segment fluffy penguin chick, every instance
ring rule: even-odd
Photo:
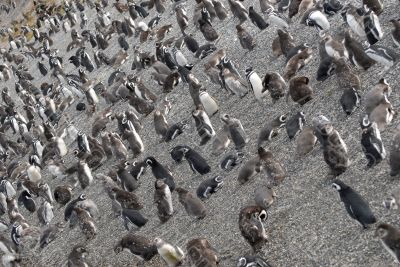
[[[173,267],[181,265],[185,256],[184,253],[181,248],[172,245],[166,242],[159,238],[157,238],[153,241],[156,245],[158,253],[168,266],[169,267]]]
[[[263,223],[267,218],[268,216],[265,210],[258,206],[249,206],[242,208],[239,214],[239,228],[242,235],[251,246],[254,251],[258,251],[262,249],[263,245],[268,241],[268,237],[265,230]]]
[[[389,224],[385,223],[380,223],[377,227],[375,233],[375,237],[377,237],[380,239],[381,243],[386,250],[393,256],[396,262],[400,262],[400,230],[397,228]]]
[[[196,217],[198,219],[203,219],[206,215],[207,211],[205,206],[201,200],[195,195],[192,193],[182,188],[176,188],[176,191],[179,195],[179,201],[184,207],[188,215]]]

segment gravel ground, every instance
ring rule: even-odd
[[[393,259],[374,237],[374,226],[365,231],[347,215],[338,195],[327,182],[328,167],[318,146],[308,155],[302,158],[295,157],[295,141],[290,141],[284,130],[266,145],[283,164],[287,172],[287,178],[276,190],[278,198],[270,209],[266,226],[269,242],[260,253],[274,266],[395,266]],[[161,225],[156,215],[156,208],[152,203],[155,182],[150,170],[140,179],[140,187],[136,192],[145,204],[142,212],[150,221],[136,233],[152,238],[159,237],[184,249],[188,240],[198,237],[206,237],[218,251],[221,258],[220,266],[234,266],[238,257],[250,252],[250,248],[239,232],[238,217],[240,208],[253,202],[254,189],[266,183],[266,177],[258,175],[246,185],[238,185],[237,178],[239,167],[227,173],[218,169],[220,158],[211,154],[211,142],[201,148],[193,120],[190,128],[171,143],[161,143],[155,134],[152,114],[141,119],[144,127],[140,133],[146,149],[137,160],[153,155],[163,164],[170,166],[178,186],[194,191],[203,180],[218,174],[224,177],[224,187],[205,202],[209,214],[203,220],[195,221],[185,213],[176,193],[172,194],[176,213],[168,222]],[[305,112],[308,126],[316,114],[323,114],[332,120],[348,147],[352,164],[340,178],[359,192],[370,204],[379,221],[391,223],[398,226],[399,215],[395,212],[387,213],[381,203],[399,184],[398,178],[390,179],[388,161],[384,161],[374,168],[365,170],[366,161],[360,145],[361,132],[358,121],[362,108],[347,118],[339,104],[340,93],[335,76],[323,82],[315,81],[316,71],[319,63],[318,48],[319,37],[315,29],[302,26],[295,17],[289,28],[297,43],[307,42],[314,50],[312,61],[297,74],[309,77],[316,97],[301,108],[293,103],[288,104],[282,99],[273,104],[269,97],[261,104],[256,102],[252,93],[241,99],[235,96],[230,96],[209,81],[203,72],[203,65],[207,58],[200,62],[184,47],[183,52],[194,65],[193,73],[217,100],[220,106],[220,112],[211,118],[214,129],[221,129],[219,114],[226,113],[240,119],[251,140],[244,149],[246,159],[255,155],[258,132],[265,123],[278,115],[287,113],[292,114],[300,110]],[[99,206],[100,216],[95,219],[99,232],[93,240],[86,241],[79,228],[71,229],[65,228],[55,241],[43,250],[35,249],[27,266],[59,266],[66,262],[68,254],[76,244],[85,244],[89,251],[87,261],[93,266],[136,266],[137,261],[132,254],[125,252],[115,255],[113,249],[116,242],[127,233],[121,220],[112,216],[111,202],[106,194],[100,181],[96,181],[85,190],[74,188],[74,198],[83,192]],[[258,44],[253,51],[247,52],[241,48],[234,27],[237,22],[231,15],[224,23],[217,20],[212,24],[221,37],[216,47],[226,49],[228,57],[234,61],[243,75],[245,67],[251,66],[262,78],[267,71],[276,71],[282,74],[285,66],[283,57],[274,60],[271,51],[271,44],[276,35],[276,29],[274,25],[261,32],[248,20],[244,25],[256,39]],[[181,144],[189,145],[204,156],[212,168],[212,173],[204,176],[193,176],[187,163],[174,164],[169,154],[170,149]],[[192,102],[188,93],[187,84],[180,83],[168,97],[174,106],[166,118],[170,123],[191,118]],[[380,21],[385,34],[381,45],[395,47],[389,33],[392,28],[390,20],[399,14],[400,6],[397,0],[387,0]],[[65,61],[64,65],[66,73],[77,73],[76,68],[66,60],[76,51],[66,52],[66,48],[71,36],[61,31],[52,37],[54,44],[53,48],[59,50]],[[362,81],[362,96],[379,80],[380,66],[376,65],[367,71],[356,70]],[[387,72],[384,76],[392,86],[391,102],[396,110],[399,102],[399,65]],[[92,118],[77,112],[74,105],[67,111],[79,129],[90,135]],[[168,7],[160,22],[160,26],[171,23],[175,26],[167,37],[179,37],[180,33],[171,5],[168,1]],[[41,76],[37,68],[37,60],[32,60],[27,64],[37,86],[54,78]],[[106,82],[113,68],[103,66],[88,75],[91,79]],[[382,139],[388,151],[398,122],[396,117],[392,124],[382,134]],[[155,93],[161,96],[161,89],[151,78],[149,69],[140,73],[146,85]],[[344,28],[342,17],[336,15],[329,18],[334,36]],[[52,187],[67,182],[50,178],[46,169],[42,173],[42,179]],[[105,52],[111,56],[119,50],[116,34],[110,41],[111,45]],[[64,209],[55,204],[53,223],[62,222]],[[195,29],[191,21],[189,30],[200,44],[206,43],[201,33]],[[21,207],[22,214],[34,225],[39,225],[36,214],[31,215]],[[94,173],[107,173],[115,162],[113,158]],[[96,17],[95,10],[87,10],[89,28],[93,28]],[[121,102],[112,107],[114,112],[130,109],[129,103]],[[65,158],[66,167],[77,161],[72,154],[75,143]],[[154,41],[149,41],[141,46],[144,51],[155,52]],[[144,266],[165,266],[158,256]],[[122,19],[121,15],[110,5],[106,10],[110,12],[113,19]],[[194,0],[185,4],[189,16],[193,15]],[[133,37],[129,39],[131,56],[138,40]],[[134,73],[130,70],[132,57],[121,68],[128,73]],[[258,1],[244,1],[246,7],[253,5],[259,11]],[[3,85],[13,89],[16,82],[12,79]],[[116,121],[107,124],[108,131],[116,128]],[[156,15],[153,9],[144,21],[147,22]],[[107,106],[102,98],[99,111]],[[227,8],[227,1],[222,0]]]

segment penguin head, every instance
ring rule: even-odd
[[[394,210],[398,209],[398,204],[397,206],[396,199],[394,197],[391,197],[387,198],[384,202],[383,200],[383,205],[386,209],[391,210],[389,209],[394,209]]]
[[[342,180],[336,179],[332,182],[332,187],[336,189],[336,190],[340,192],[341,191],[349,187],[341,181]]]
[[[246,267],[247,265],[247,259],[245,257],[241,257],[238,259],[237,266],[238,267]]]
[[[87,199],[86,195],[85,194],[81,194],[80,196],[79,194],[78,200],[82,201]]]
[[[368,114],[363,114],[365,115],[361,117],[360,120],[360,124],[362,129],[365,129],[371,126],[372,123],[371,122],[369,119],[369,118]]]
[[[158,248],[162,247],[165,243],[162,239],[157,237],[157,238],[154,239],[154,243],[157,247]]]
[[[246,76],[250,74],[253,70],[253,68],[251,67],[247,67],[246,66],[245,71]]]
[[[268,217],[268,213],[264,210],[263,210],[258,214],[258,218],[262,221],[266,221]]]
[[[148,157],[145,159],[145,163],[149,166],[154,166],[156,162],[155,158],[153,157]]]
[[[123,251],[124,247],[122,245],[120,241],[114,246],[114,250],[115,254],[118,254]]]
[[[156,179],[155,183],[155,187],[156,189],[161,188],[164,184],[165,186],[165,182],[164,181],[160,179]]]
[[[220,176],[216,176],[214,179],[215,182],[219,184],[223,183],[223,178]]]
[[[383,238],[387,237],[389,235],[390,231],[392,228],[393,227],[386,223],[382,223],[378,225],[375,231],[375,232],[374,236],[382,239]]]

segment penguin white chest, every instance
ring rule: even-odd
[[[248,80],[255,96],[257,100],[261,101],[261,100],[263,96],[262,91],[263,87],[261,78],[259,77],[257,73],[252,73],[248,78]]]

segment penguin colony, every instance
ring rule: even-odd
[[[396,1],[369,0],[355,3],[335,0],[313,1],[262,0],[252,3],[230,0],[202,0],[190,2],[146,1],[75,0],[44,4],[33,2],[33,9],[18,20],[9,17],[18,7],[18,1],[5,1],[0,7],[3,28],[0,32],[6,42],[1,50],[0,167],[0,251],[2,266],[132,266],[265,266],[316,265],[395,266],[399,260],[400,232],[398,222],[398,177],[400,173],[400,129],[397,125],[397,97],[400,51],[400,4]]]

